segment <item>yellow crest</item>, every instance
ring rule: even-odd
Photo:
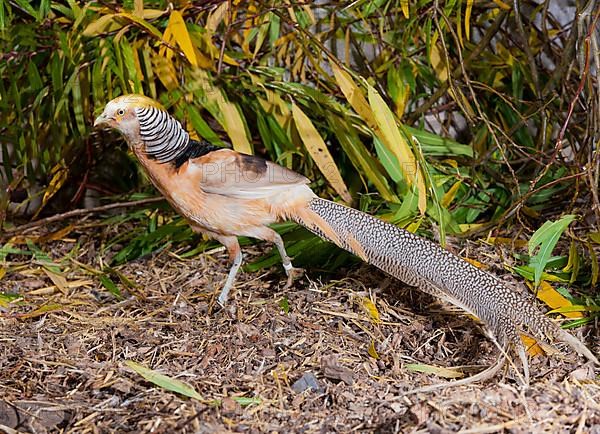
[[[164,107],[156,101],[146,96],[137,94],[129,94],[120,96],[111,100],[109,104],[114,104],[123,105],[127,107],[132,107],[130,106],[139,107],[154,107],[164,111]]]

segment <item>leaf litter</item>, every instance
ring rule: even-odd
[[[447,377],[476,373],[497,361],[497,351],[471,318],[364,265],[323,276],[312,269],[288,291],[282,290],[285,279],[278,266],[262,272],[243,272],[227,311],[217,309],[214,302],[228,271],[226,252],[218,249],[183,259],[173,247],[101,272],[101,238],[92,229],[78,246],[72,239],[55,239],[43,248],[45,255],[12,254],[2,263],[6,272],[0,283],[0,431],[84,433],[121,432],[305,432],[443,432],[470,429],[480,432],[508,430],[512,432],[590,430],[600,424],[600,383],[594,369],[571,356],[532,358],[532,385],[528,388],[521,387],[509,370],[489,382],[423,393],[404,395],[415,388],[445,381]],[[492,246],[470,246],[471,256],[481,258],[496,272]],[[251,262],[270,247],[259,245],[245,248]],[[573,331],[581,335],[585,327]]]

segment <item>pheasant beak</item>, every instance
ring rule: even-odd
[[[106,125],[111,126],[111,121],[113,121],[114,120],[110,118],[104,113],[103,113],[95,119],[94,123],[94,127],[102,126]]]

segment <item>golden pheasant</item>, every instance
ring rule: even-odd
[[[520,341],[520,333],[530,333],[541,342],[549,338],[567,343],[577,352],[597,364],[598,360],[580,340],[560,328],[544,315],[526,298],[495,277],[425,239],[357,210],[317,197],[309,187],[307,178],[270,161],[190,139],[182,125],[153,100],[139,95],[125,95],[110,101],[93,125],[114,128],[121,133],[157,188],[180,214],[185,217],[193,229],[217,240],[225,246],[233,263],[218,300],[221,305],[225,304],[242,261],[242,255],[237,236],[247,236],[271,242],[278,248],[290,284],[294,270],[281,237],[267,225],[284,220],[292,220],[406,283],[458,306],[481,319],[491,334],[504,344],[515,344],[528,379],[526,356]]]

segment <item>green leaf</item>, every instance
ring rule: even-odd
[[[60,267],[52,261],[52,259],[43,251],[37,246],[34,243],[31,239],[27,239],[26,242],[28,247],[33,254],[34,259],[39,261],[43,264],[44,268],[45,268],[55,273],[61,273]]]
[[[543,271],[540,277],[540,281],[543,280],[554,282],[569,283],[569,273],[560,273],[550,274]],[[511,268],[524,278],[530,281],[534,281],[535,277],[535,272],[534,267],[526,265],[521,266],[516,266]]]
[[[400,169],[400,165],[397,158],[381,141],[378,137],[374,137],[374,142],[377,155],[380,161],[394,182],[399,183],[403,180],[403,174]]]
[[[442,137],[430,132],[420,129],[414,128],[409,126],[403,125],[403,127],[407,134],[414,136],[420,144],[425,155],[440,156],[453,156],[462,155],[470,157],[473,157],[473,150],[470,146],[462,144],[450,139]]]
[[[528,244],[528,251],[531,256],[539,245],[539,251],[530,258],[529,264],[534,270],[534,282],[536,287],[540,284],[541,278],[546,266],[551,258],[553,250],[562,234],[567,228],[577,217],[573,215],[565,215],[555,222],[549,221],[545,222],[533,235]]]
[[[243,407],[255,404],[256,405],[263,403],[261,402],[263,401],[259,398],[255,397],[248,397],[238,396],[240,397],[235,396],[237,397],[232,397],[231,399],[239,404]]]
[[[382,169],[381,165],[365,146],[360,139],[356,130],[352,125],[350,118],[346,116],[342,117],[332,112],[326,112],[328,124],[334,133],[336,138],[352,162],[357,171],[362,172],[378,191],[387,202],[399,203],[399,199],[390,187],[387,178]]]
[[[194,129],[203,139],[207,140],[213,144],[219,146],[225,146],[225,144],[220,138],[212,129],[200,114],[195,106],[191,105],[186,106],[188,115]]]
[[[99,279],[102,285],[112,294],[116,297],[116,298],[121,299],[123,298],[119,289],[116,285],[110,278],[108,275],[104,274],[99,276]]]
[[[37,20],[39,20],[39,16],[37,11],[32,7],[29,1],[21,0],[14,0],[14,3],[22,10]]]
[[[285,296],[279,301],[279,305],[283,312],[287,314],[289,313],[289,302],[286,296]]]
[[[203,397],[193,388],[182,381],[172,378],[130,360],[126,360],[125,364],[148,381],[166,390],[170,391],[201,401],[205,401]]]
[[[445,378],[459,378],[465,376],[462,372],[456,369],[452,368],[448,368],[442,367],[426,364],[406,364],[405,367],[409,370],[415,372],[419,372],[433,374]]]

